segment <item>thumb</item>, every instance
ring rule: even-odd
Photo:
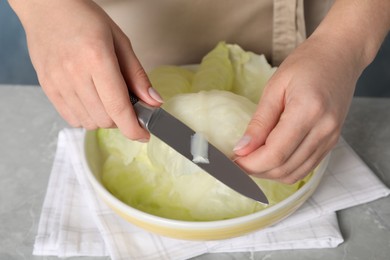
[[[284,107],[283,104],[283,95],[279,95],[272,91],[267,91],[265,89],[264,93],[251,120],[248,125],[244,134],[240,140],[236,144],[233,150],[236,156],[245,156],[264,145],[269,134],[278,122]]]

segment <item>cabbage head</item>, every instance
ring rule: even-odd
[[[217,180],[154,136],[146,145],[124,138],[117,129],[99,129],[97,133],[98,141],[104,156],[102,180],[107,189],[116,197],[134,208],[159,216],[173,219],[197,221],[208,221],[226,219],[247,215],[267,207],[237,193]],[[238,46],[221,43],[204,58],[199,66],[186,67],[164,66],[156,69],[149,74],[152,84],[165,98],[164,108],[195,131],[204,135],[207,140],[229,157],[233,156],[233,147],[242,135],[256,108],[256,103],[268,79],[274,70],[261,55],[246,52]],[[272,206],[294,193],[304,184],[305,180],[292,185],[282,184],[274,181],[254,178],[257,184],[262,188]]]

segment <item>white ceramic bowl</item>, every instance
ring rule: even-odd
[[[183,221],[164,218],[146,213],[132,207],[122,202],[110,193],[104,186],[101,181],[101,171],[103,159],[100,153],[96,136],[96,131],[87,131],[84,138],[84,159],[88,166],[87,175],[90,182],[97,193],[106,204],[110,207],[120,216],[131,223],[151,232],[165,236],[182,239],[193,240],[209,240],[224,239],[243,235],[261,229],[265,228],[278,222],[292,213],[302,205],[312,194],[320,183],[328,163],[329,155],[325,158],[315,170],[312,176],[305,185],[292,195],[281,202],[255,213],[245,216],[225,220],[200,222],[198,221]]]

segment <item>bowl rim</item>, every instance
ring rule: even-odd
[[[82,160],[85,165],[86,174],[89,180],[97,194],[106,203],[110,203],[117,209],[136,219],[141,219],[144,221],[151,222],[157,225],[175,228],[181,228],[197,230],[198,229],[217,229],[236,225],[242,223],[254,221],[263,216],[274,213],[288,205],[295,200],[301,197],[313,188],[311,184],[319,183],[327,168],[331,154],[329,152],[315,169],[311,178],[297,191],[285,199],[276,204],[254,213],[229,219],[205,221],[191,221],[171,219],[162,217],[148,213],[132,207],[117,198],[107,190],[101,182],[97,180],[90,167],[87,157],[87,135],[93,134],[96,141],[96,130],[90,130],[83,133],[83,145]]]

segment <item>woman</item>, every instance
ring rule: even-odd
[[[240,158],[236,161],[250,173],[263,178],[271,178],[287,183],[293,183],[302,178],[316,166],[337,141],[350,104],[356,82],[362,71],[374,58],[390,27],[390,1],[384,0],[359,1],[355,0],[336,0],[321,23],[305,41],[304,0],[244,1],[200,1],[158,0],[138,1],[44,0],[9,0],[25,28],[31,58],[43,89],[63,118],[73,126],[91,129],[98,127],[118,127],[128,138],[146,142],[150,135],[139,126],[128,97],[127,88],[150,105],[157,106],[163,102],[151,85],[144,71],[160,64],[182,64],[195,63],[220,40],[237,43],[246,49],[265,54],[276,65],[281,65],[267,85],[253,118],[234,150]],[[307,11],[316,9],[312,1],[308,2],[306,15],[314,20],[321,18]],[[314,24],[307,22],[308,28],[312,28]]]

